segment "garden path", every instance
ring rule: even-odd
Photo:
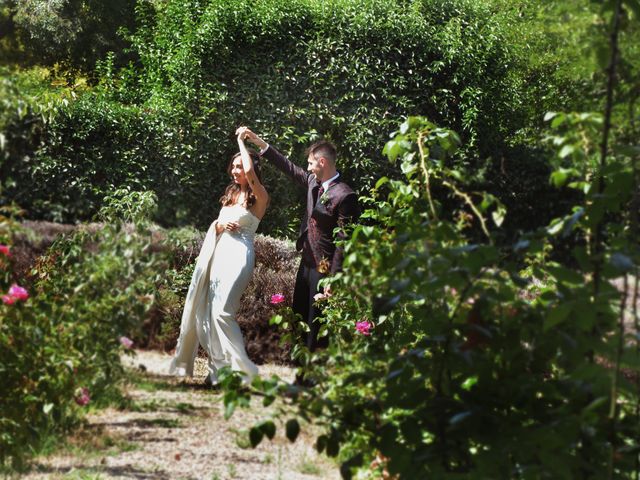
[[[205,363],[198,358],[195,378],[187,381],[173,379],[164,375],[170,356],[157,352],[138,351],[136,357],[125,357],[134,379],[125,391],[132,403],[122,410],[112,408],[97,410],[87,416],[87,425],[68,440],[67,445],[55,449],[51,455],[37,458],[32,472],[23,477],[29,479],[113,479],[117,478],[154,479],[205,479],[210,480],[243,479],[323,480],[339,478],[338,468],[332,461],[318,454],[313,447],[314,437],[309,432],[309,426],[303,426],[297,441],[291,444],[284,435],[284,429],[279,427],[273,441],[266,439],[254,450],[249,445],[246,429],[256,421],[265,418],[277,403],[265,410],[258,398],[254,398],[250,409],[238,409],[228,422],[223,417],[224,408],[219,393],[203,387]],[[260,374],[269,376],[274,373],[289,381],[293,373],[290,368],[276,365],[263,365]]]

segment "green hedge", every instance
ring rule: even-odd
[[[504,155],[506,143],[534,116],[524,98],[517,76],[522,60],[506,39],[512,25],[495,21],[490,3],[469,2],[350,0],[319,2],[308,0],[284,1],[171,1],[153,5],[142,2],[137,9],[140,27],[130,39],[139,61],[119,71],[107,59],[101,66],[101,86],[60,108],[32,145],[28,163],[14,154],[3,160],[2,177],[6,201],[18,198],[30,217],[70,221],[89,219],[99,208],[104,193],[121,186],[155,191],[160,207],[157,220],[165,226],[191,224],[204,228],[217,210],[216,200],[228,180],[224,169],[235,148],[233,132],[238,125],[247,124],[301,163],[303,149],[314,139],[327,136],[337,143],[346,179],[364,193],[381,175],[396,175],[379,153],[380,140],[386,137],[397,117],[419,113],[458,130],[465,139],[467,162],[478,167]],[[300,196],[276,173],[266,168],[265,181],[272,196],[272,207],[263,224],[266,233],[293,234],[292,218],[298,218]],[[25,120],[15,117],[9,128],[28,128]]]

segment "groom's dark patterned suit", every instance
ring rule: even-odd
[[[355,192],[345,183],[339,177],[331,182],[325,192],[315,175],[294,164],[274,148],[270,146],[261,154],[295,183],[307,190],[307,203],[296,245],[297,250],[302,252],[302,258],[296,279],[293,302],[293,312],[300,314],[310,327],[310,332],[306,335],[305,342],[310,351],[327,345],[327,337],[317,338],[320,325],[315,319],[321,312],[314,303],[314,295],[318,293],[318,281],[328,275],[341,270],[343,258],[343,249],[336,246],[334,239],[334,229],[354,222],[360,214],[360,210]],[[341,230],[336,236],[344,239],[344,234]]]

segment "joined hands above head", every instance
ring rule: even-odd
[[[261,150],[265,149],[269,145],[246,126],[241,126],[236,130],[236,134],[238,137],[238,141],[242,141],[247,140],[253,144]]]

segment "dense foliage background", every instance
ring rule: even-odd
[[[273,436],[278,420],[293,441],[304,418],[321,426],[317,449],[340,459],[342,475],[456,478],[637,478],[640,467],[638,230],[639,192],[640,3],[636,0],[566,2],[503,0],[257,0],[120,0],[113,2],[62,0],[6,1],[0,7],[0,165],[1,243],[0,367],[9,388],[0,412],[0,460],[15,467],[47,437],[73,427],[89,395],[102,402],[117,394],[124,334],[147,346],[172,342],[191,268],[178,253],[190,256],[198,235],[188,229],[169,230],[160,249],[150,239],[157,226],[205,228],[217,214],[217,199],[228,182],[225,166],[235,150],[233,131],[246,124],[301,165],[305,146],[323,136],[339,145],[339,169],[358,192],[366,212],[346,243],[345,271],[333,279],[335,294],[326,304],[323,332],[332,338],[328,350],[311,354],[296,341],[299,325],[285,306],[273,320],[299,365],[319,386],[299,389],[273,379],[257,380],[248,392],[233,374],[225,379],[224,400],[229,414],[257,390],[268,404],[280,395],[292,408],[250,429],[251,444]],[[14,204],[23,208],[25,218],[71,223],[100,219],[105,228],[80,230],[56,243],[29,269],[15,271],[10,254],[20,217]],[[262,170],[272,201],[261,232],[290,239],[296,234],[302,196],[268,166]],[[295,258],[278,240],[264,239],[257,272],[271,284],[285,285],[275,251],[288,251],[278,260],[290,275]],[[263,329],[275,306],[249,310]],[[263,299],[270,294],[255,282],[248,293]],[[17,285],[29,287],[27,299]],[[271,330],[269,343],[281,335]]]
[[[295,160],[302,161],[302,151],[310,141],[328,136],[339,146],[341,170],[360,192],[366,192],[381,175],[396,175],[380,155],[380,144],[401,116],[419,114],[455,129],[464,139],[464,148],[456,160],[469,165],[478,187],[497,193],[511,210],[505,226],[510,234],[549,222],[563,198],[546,183],[549,154],[539,144],[539,129],[545,111],[552,109],[574,109],[598,105],[601,98],[590,68],[589,39],[594,31],[593,8],[588,2],[571,8],[553,6],[551,2],[534,6],[502,1],[471,2],[344,0],[330,2],[224,1],[139,2],[134,17],[138,27],[118,30],[129,45],[127,53],[133,59],[122,69],[121,51],[112,45],[114,54],[104,55],[94,68],[77,61],[73,67],[86,70],[52,92],[44,76],[34,69],[27,75],[8,70],[3,81],[3,202],[17,198],[30,217],[70,222],[90,219],[99,209],[103,196],[117,187],[153,190],[159,199],[158,221],[165,226],[192,224],[204,229],[215,213],[217,197],[228,180],[224,170],[235,148],[231,137],[236,127],[246,123]],[[265,179],[273,196],[273,207],[263,226],[266,232],[292,235],[291,219],[297,217],[300,196],[268,168]],[[18,32],[13,41],[42,36],[36,22],[20,23],[26,4],[7,8]],[[100,83],[87,91],[88,80]]]

